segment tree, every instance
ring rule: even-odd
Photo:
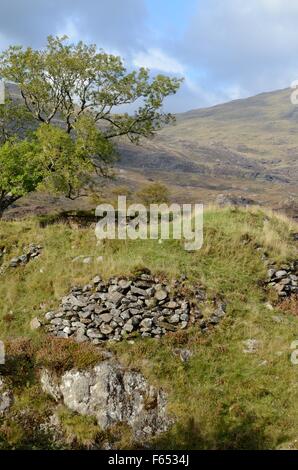
[[[164,98],[177,92],[182,80],[159,75],[152,79],[148,70],[142,68],[137,71],[127,72],[120,58],[97,50],[96,45],[87,45],[82,42],[75,44],[69,44],[66,37],[49,37],[45,48],[40,50],[26,49],[20,46],[11,46],[0,55],[0,76],[18,85],[23,99],[23,103],[8,102],[1,108],[3,125],[0,139],[0,170],[3,174],[0,180],[0,213],[22,195],[39,187],[45,187],[55,192],[61,192],[72,200],[82,194],[80,189],[91,182],[91,176],[94,171],[104,177],[108,176],[116,155],[113,138],[126,136],[133,142],[138,143],[141,137],[150,137],[163,125],[174,120],[173,115],[161,112]],[[22,118],[26,115],[33,117],[38,128],[27,137],[19,129],[11,130],[17,124],[16,111]],[[122,105],[134,105],[133,114],[120,113]]]
[[[111,163],[115,157],[114,146],[102,136],[88,116],[82,116],[76,123],[74,131],[74,136],[70,136],[65,130],[51,125],[42,124],[35,133],[37,140],[39,154],[43,167],[43,180],[39,187],[58,194],[62,194],[71,199],[75,199],[83,195],[81,189],[92,183],[92,175],[96,170],[96,173],[104,177],[108,176]]]
[[[57,118],[64,126],[69,134],[74,129],[77,121],[81,115],[88,112],[94,123],[102,123],[102,131],[106,139],[126,135],[131,141],[136,142],[142,137],[149,137],[164,124],[171,122],[174,117],[170,114],[165,114],[161,110],[164,98],[176,92],[180,85],[181,79],[167,77],[163,75],[158,75],[152,80],[147,69],[141,68],[137,71],[127,72],[120,57],[98,51],[95,45],[87,45],[80,41],[77,45],[67,43],[67,37],[55,37],[49,36],[46,47],[42,50],[24,49],[20,46],[10,46],[0,57],[0,76],[7,80],[17,83],[20,88],[26,107],[39,122],[49,124]],[[134,104],[136,108],[132,115],[121,113],[121,106]]]
[[[169,203],[169,199],[170,193],[169,189],[163,184],[158,182],[154,182],[156,183],[149,184],[139,191],[138,191],[137,195],[138,199],[148,207],[152,204],[156,204]]]
[[[26,108],[25,106],[19,103],[15,102],[8,96],[6,99],[4,104],[0,104],[0,146],[4,144],[8,140],[13,137],[18,136],[25,135],[30,127],[33,125],[33,121],[32,116]]]

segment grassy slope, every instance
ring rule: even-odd
[[[136,172],[132,177],[129,173],[120,176],[129,180],[136,180],[136,173],[144,178],[160,179],[175,189],[175,194],[184,198],[203,200],[205,204],[213,202],[218,194],[224,191],[248,196],[258,203],[273,207],[286,207],[288,198],[293,199],[296,208],[292,215],[297,215],[297,203],[298,199],[297,184],[298,165],[297,161],[298,135],[297,131],[298,107],[291,103],[291,89],[261,94],[247,99],[234,101],[206,109],[199,109],[178,115],[176,125],[167,127],[160,131],[152,142],[144,142],[143,147],[135,149],[129,145],[120,164],[127,170],[132,169]],[[267,179],[273,177],[273,181]]]
[[[58,305],[60,297],[74,284],[86,283],[97,273],[105,277],[116,274],[128,274],[138,265],[148,266],[154,273],[163,273],[172,279],[186,273],[190,282],[203,283],[211,293],[222,293],[228,301],[228,316],[218,328],[203,337],[196,328],[180,335],[168,336],[159,341],[141,339],[132,344],[125,342],[110,346],[125,364],[139,368],[152,382],[163,386],[170,395],[170,409],[177,418],[177,424],[170,433],[157,439],[152,445],[168,448],[260,448],[297,447],[298,390],[297,385],[298,367],[292,365],[289,358],[291,342],[298,338],[298,317],[284,314],[282,323],[273,322],[272,316],[280,313],[268,310],[265,306],[268,296],[257,282],[266,278],[266,268],[257,247],[261,246],[271,259],[281,263],[297,256],[297,251],[290,239],[290,230],[298,230],[288,221],[255,209],[249,211],[213,208],[205,214],[205,239],[203,249],[195,253],[186,253],[179,242],[169,241],[159,245],[154,241],[109,241],[97,247],[93,229],[75,229],[59,224],[40,228],[36,220],[0,223],[0,246],[5,245],[8,251],[3,260],[4,264],[15,255],[20,254],[23,246],[31,242],[43,244],[44,249],[42,255],[24,267],[8,271],[0,280],[0,322],[1,340],[26,336],[38,343],[40,333],[30,333],[29,324],[31,318]],[[256,355],[244,355],[242,340],[254,337],[263,343]],[[72,262],[73,257],[81,255],[103,256],[103,261],[88,265]],[[190,348],[194,354],[186,365],[172,352],[177,347]],[[123,443],[119,446],[131,446],[131,441]]]

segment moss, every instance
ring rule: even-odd
[[[82,416],[70,411],[61,405],[57,413],[66,442],[73,448],[85,448],[89,449],[94,448],[100,448],[101,443],[104,438],[104,435],[97,424],[95,418],[86,416]]]

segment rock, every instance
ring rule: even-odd
[[[76,332],[74,336],[75,341],[78,343],[82,343],[88,341],[88,337],[85,334],[85,329],[81,328],[79,328]]]
[[[47,312],[45,315],[45,319],[48,321],[52,320],[55,316],[55,312],[51,311]]]
[[[96,276],[92,281],[94,285],[98,285],[102,280],[101,280],[100,276]]]
[[[53,325],[54,325],[58,326],[62,324],[62,319],[60,318],[55,318],[53,319],[49,322]]]
[[[253,200],[242,196],[239,196],[227,193],[228,194],[220,194],[216,197],[215,204],[216,204],[222,207],[227,206],[248,206],[257,203]]]
[[[154,336],[158,338],[170,331],[174,332],[187,327],[189,323],[193,324],[199,321],[202,316],[198,291],[203,291],[195,287],[190,293],[188,299],[183,291],[178,292],[180,285],[178,281],[167,284],[158,279],[144,273],[133,279],[120,278],[115,277],[104,283],[100,276],[96,276],[91,283],[81,287],[77,286],[72,287],[69,294],[63,297],[58,312],[46,312],[45,317],[46,321],[50,323],[46,327],[47,331],[54,336],[63,337],[73,337],[77,342],[90,341],[94,344],[98,344],[102,341],[115,340],[120,341],[126,334],[134,331],[145,337]],[[200,328],[205,330],[209,323],[217,324],[225,314],[225,305],[221,302],[217,302],[215,310],[210,320],[206,318],[206,326]],[[175,295],[170,294],[171,288],[175,289]]]
[[[124,329],[127,333],[131,333],[133,331],[134,327],[131,321],[129,320],[123,327],[123,331]]]
[[[81,371],[73,369],[65,373],[58,380],[58,389],[50,374],[43,372],[42,387],[56,400],[60,400],[62,395],[63,404],[71,410],[85,416],[94,416],[100,428],[104,430],[118,423],[126,423],[132,428],[135,438],[142,440],[159,433],[167,431],[173,422],[172,418],[168,416],[166,411],[167,399],[164,392],[151,386],[140,373],[122,368],[119,364],[106,360],[89,370]]]
[[[168,321],[170,322],[168,323],[175,324],[179,323],[179,321],[180,319],[178,314],[175,314],[171,316]]]
[[[287,276],[288,272],[287,274],[287,271],[283,270],[278,270],[280,271],[275,272],[275,277],[278,279],[280,279]]]
[[[100,317],[100,318],[104,323],[108,323],[112,320],[113,316],[109,313],[104,313],[106,314],[102,314]]]
[[[36,330],[40,328],[41,327],[41,323],[39,319],[36,317],[34,318],[30,321],[30,329],[32,330]]]
[[[92,261],[92,257],[85,257],[82,262],[85,264],[90,264]]]
[[[165,306],[167,307],[165,308],[172,309],[176,309],[178,306],[177,302],[173,301],[168,302]]]
[[[188,362],[191,357],[192,357],[193,353],[188,349],[175,349],[174,352],[177,356],[178,354],[182,362]]]
[[[152,319],[150,318],[146,318],[140,322],[140,325],[141,329],[146,330],[146,331],[151,329],[152,325]]]
[[[116,291],[108,295],[108,301],[114,304],[116,307],[119,306],[123,297],[123,295],[119,292]]]
[[[271,302],[267,302],[265,305],[267,309],[271,311],[274,310],[273,306],[269,303]]]
[[[108,324],[103,324],[100,326],[100,330],[104,335],[108,335],[112,333],[113,332],[113,328]]]
[[[19,263],[19,258],[14,258],[10,261],[9,266],[12,267],[17,267]]]
[[[244,347],[243,352],[247,354],[253,354],[257,352],[260,346],[260,341],[259,341],[255,339],[250,339],[243,341],[243,343]]]
[[[118,284],[122,288],[120,289],[127,290],[131,285],[132,281],[124,279],[121,279]]]
[[[12,392],[7,388],[5,383],[1,376],[0,377],[0,417],[4,415],[9,409],[12,404],[13,398]]]
[[[42,369],[40,376],[40,380],[42,388],[43,391],[51,396],[54,400],[58,402],[62,398],[62,394],[60,390],[59,385],[57,378],[46,369]]]
[[[148,297],[148,292],[147,294],[146,290],[133,286],[131,288],[131,292],[136,295],[138,296],[147,297]]]
[[[167,291],[160,289],[155,292],[155,297],[158,301],[162,301],[166,299],[168,295]]]

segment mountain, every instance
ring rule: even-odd
[[[193,110],[176,115],[176,123],[165,127],[152,139],[143,141],[137,146],[129,143],[125,140],[118,142],[120,158],[116,171],[116,179],[110,186],[127,186],[133,191],[153,181],[161,181],[168,185],[172,193],[172,199],[178,202],[202,202],[207,205],[226,198],[240,198],[273,208],[283,210],[293,217],[298,217],[298,106],[291,103],[291,89],[284,89],[230,102],[207,108]],[[16,208],[9,211],[11,215],[29,211],[42,213],[50,208],[71,208],[73,204],[38,194],[27,197],[16,204]],[[20,99],[20,94],[17,86],[9,85],[9,92],[13,99]],[[85,208],[86,201],[80,201],[75,203]],[[103,183],[99,181],[100,188]]]
[[[200,198],[207,203],[219,193],[243,194],[259,202],[277,207],[296,206],[298,193],[297,185],[298,175],[298,107],[291,103],[291,88],[262,94],[245,99],[238,100],[208,108],[194,110],[177,115],[176,124],[165,128],[151,142],[143,142],[140,148],[125,144],[120,147],[122,156],[120,164],[122,178],[129,179],[139,177],[141,181],[159,179],[174,187],[178,198],[188,197],[192,198]]]

